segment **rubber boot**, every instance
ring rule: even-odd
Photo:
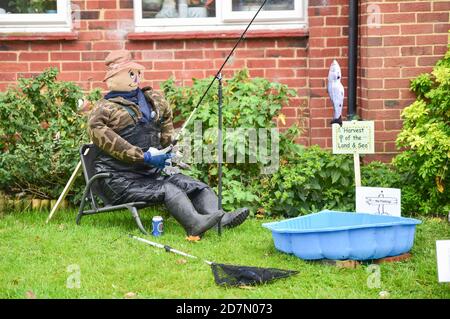
[[[218,198],[212,189],[208,188],[204,188],[191,200],[195,208],[200,214],[207,215],[213,214],[217,213],[218,209]],[[227,228],[232,228],[237,226],[241,224],[245,221],[249,214],[249,209],[244,207],[245,208],[240,208],[232,212],[226,213],[224,212],[221,222],[222,227]]]
[[[217,224],[222,217],[224,213],[216,211],[214,214],[206,215],[201,215],[196,211],[189,198],[183,191],[179,191],[174,194],[166,194],[165,203],[166,206],[171,215],[183,226],[188,236],[199,236]]]

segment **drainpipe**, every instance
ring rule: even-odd
[[[357,115],[356,109],[357,95],[357,69],[358,47],[358,0],[349,0],[349,18],[348,41],[348,114],[347,116],[350,121]]]

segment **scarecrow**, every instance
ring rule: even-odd
[[[215,193],[207,184],[180,173],[168,175],[162,171],[172,158],[171,147],[174,132],[171,107],[161,94],[149,87],[139,88],[143,66],[132,61],[129,51],[116,51],[109,54],[106,58],[107,73],[105,79],[109,92],[98,103],[89,116],[88,123],[89,136],[99,151],[95,164],[95,173],[106,172],[111,173],[113,177],[100,180],[100,186],[114,205],[140,201],[155,203],[164,203],[168,211],[183,227],[189,236],[200,236],[220,222],[225,229],[240,225],[248,217],[249,211],[246,207],[229,213],[218,209],[218,199]],[[154,152],[155,148],[161,151]]]

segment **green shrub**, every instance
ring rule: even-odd
[[[354,210],[354,184],[352,155],[334,155],[329,151],[316,146],[306,148],[302,148],[294,158],[282,159],[279,171],[263,181],[265,188],[261,197],[265,209],[269,214],[289,216],[294,216],[306,214],[324,209]]]
[[[410,185],[411,192],[406,194],[404,199],[409,204],[409,208],[414,212],[425,214],[446,215],[450,209],[450,198],[448,170],[450,155],[450,51],[448,51],[444,58],[438,62],[430,74],[422,74],[411,82],[411,89],[418,96],[415,102],[403,110],[402,115],[404,122],[403,128],[397,139],[397,145],[405,150],[394,158],[394,163],[400,173],[404,175],[404,185]]]
[[[247,69],[236,72],[231,79],[224,81],[223,94],[223,131],[224,151],[230,146],[235,146],[235,152],[245,157],[245,163],[224,163],[223,168],[223,204],[225,209],[230,209],[241,206],[248,206],[254,209],[258,207],[257,184],[263,165],[258,154],[256,163],[249,163],[249,139],[239,140],[239,134],[227,134],[226,129],[231,128],[255,129],[264,128],[275,128],[274,117],[280,116],[280,111],[283,105],[287,103],[289,98],[296,95],[295,91],[282,84],[271,82],[263,78],[250,78]],[[178,87],[173,79],[163,82],[161,86],[167,99],[175,108],[175,122],[187,119],[210,83],[212,78],[198,80],[194,78],[192,87]],[[217,93],[218,85],[216,80],[187,128],[192,131],[194,119],[202,122],[203,143],[204,147],[214,147],[217,143],[218,97]],[[191,170],[186,173],[207,183],[213,187],[217,186],[218,179],[217,162],[211,163],[194,163]],[[213,158],[217,158],[216,153]]]
[[[79,103],[83,98],[91,102],[101,97],[99,91],[94,91],[84,97],[81,88],[70,82],[56,81],[58,69],[48,69],[36,77],[27,79],[23,78],[18,80],[18,87],[14,87],[0,93],[0,189],[8,193],[25,193],[38,198],[57,198],[69,178],[79,159],[78,150],[82,143],[88,142],[86,127],[86,117],[79,112]],[[78,183],[72,188],[71,193],[80,197],[83,180],[79,178]]]

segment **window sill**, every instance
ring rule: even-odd
[[[209,39],[234,39],[239,37],[244,30],[243,28],[242,30],[222,31],[213,31],[203,32],[199,31],[179,32],[132,32],[127,35],[128,40],[136,41],[143,40],[186,40]],[[297,29],[293,30],[260,30],[248,31],[245,36],[247,38],[279,38],[302,37],[308,36],[309,32],[305,29]]]
[[[46,41],[61,40],[78,40],[78,32],[65,32],[47,33],[49,34],[41,33],[2,33],[0,30],[0,41],[25,41],[42,40]]]

